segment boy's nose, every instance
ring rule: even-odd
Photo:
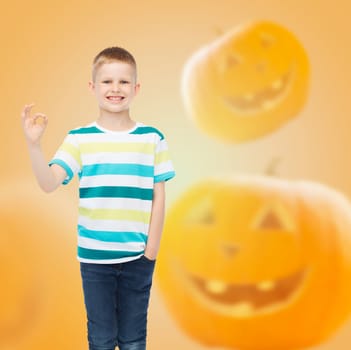
[[[117,83],[113,84],[112,88],[114,92],[118,92],[119,90],[119,85],[120,84]]]

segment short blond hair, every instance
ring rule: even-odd
[[[95,80],[97,71],[102,65],[106,63],[110,63],[115,61],[124,62],[130,64],[135,70],[135,74],[136,76],[137,67],[135,59],[131,53],[124,49],[120,47],[114,46],[116,47],[110,47],[106,48],[97,54],[93,61],[92,74],[92,78],[94,82]]]

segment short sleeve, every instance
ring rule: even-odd
[[[63,182],[64,185],[69,183],[71,181],[75,174],[80,173],[81,169],[81,159],[80,154],[79,145],[76,138],[76,135],[69,133],[65,138],[62,144],[59,148],[55,154],[53,158],[49,163],[50,166],[56,164],[62,167],[66,171],[67,175]]]
[[[155,160],[154,181],[155,183],[165,181],[172,179],[175,175],[173,164],[170,158],[168,147],[167,143],[165,139],[162,134],[162,137],[159,137],[156,145],[155,152]]]

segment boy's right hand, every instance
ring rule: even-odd
[[[25,105],[21,115],[22,119],[22,124],[25,135],[28,143],[35,145],[38,145],[43,134],[46,128],[48,121],[48,119],[46,115],[42,113],[36,113],[33,115],[31,115],[31,110],[34,104]]]

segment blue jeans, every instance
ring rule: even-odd
[[[102,264],[80,263],[85,305],[86,306],[88,331],[89,350],[114,350],[117,345],[120,350],[146,350],[147,312],[155,262],[143,256],[135,260],[129,262],[114,264]]]

